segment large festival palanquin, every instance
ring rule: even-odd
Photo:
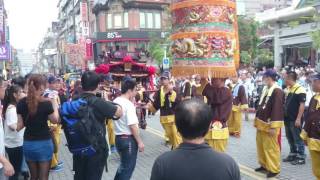
[[[203,77],[223,78],[237,75],[236,74],[236,69],[239,65],[239,45],[238,30],[236,10],[236,5],[234,0],[173,0],[171,7],[173,22],[173,32],[171,36],[173,43],[171,48],[174,56],[173,67],[172,71],[174,76],[189,76],[195,74],[199,74]]]

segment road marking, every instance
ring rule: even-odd
[[[266,179],[266,175],[264,174],[258,173],[256,172],[251,168],[241,164],[238,164],[240,169],[240,172],[245,175],[250,177],[256,180],[264,180]],[[165,137],[164,138],[164,133],[160,131],[150,127],[148,127],[147,126],[146,131],[155,135],[159,137],[164,139]],[[269,178],[269,180],[279,180],[276,178]]]

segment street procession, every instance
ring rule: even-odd
[[[32,0],[28,1],[10,0],[0,0],[0,101],[1,105],[0,128],[0,180],[241,180],[264,180],[320,180],[320,1],[316,0],[98,0]]]

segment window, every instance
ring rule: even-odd
[[[154,27],[153,22],[153,14],[151,13],[146,13],[147,19],[147,28],[153,28]]]
[[[124,28],[128,28],[128,12],[125,12],[124,15]]]
[[[113,24],[112,21],[112,14],[107,14],[107,29],[112,29],[113,25],[111,24]]]
[[[146,22],[145,19],[146,21],[145,17],[145,13],[141,12],[140,13],[140,28],[146,28]]]
[[[121,14],[114,14],[114,28],[122,28],[123,27],[122,24],[122,18]]]
[[[161,27],[161,18],[160,13],[156,13],[154,14],[155,20],[155,27],[156,29],[160,29]]]

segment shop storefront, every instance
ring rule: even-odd
[[[149,43],[151,37],[156,37],[161,38],[165,37],[165,32],[157,31],[112,31],[108,32],[100,32],[96,33],[96,36],[94,44],[94,56],[96,61],[104,55],[106,56],[111,53],[116,54],[121,57],[126,55],[126,53],[146,54],[147,52],[148,47]]]

